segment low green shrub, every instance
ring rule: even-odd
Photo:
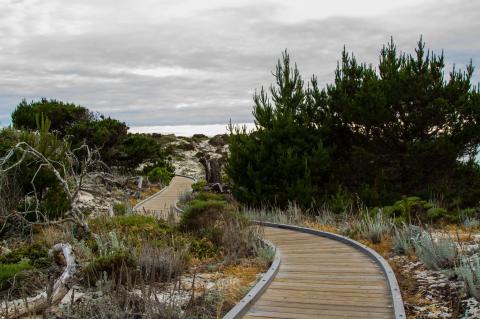
[[[126,205],[123,203],[117,203],[113,205],[113,211],[117,216],[120,215],[126,215],[128,211],[127,205]]]
[[[136,263],[135,259],[132,254],[126,251],[113,251],[107,254],[99,256],[90,262],[82,271],[83,277],[87,284],[91,285],[96,283],[96,281],[106,274],[108,278],[118,278],[126,276],[135,269]]]
[[[196,200],[209,201],[225,201],[225,196],[221,194],[217,194],[208,192],[200,191],[195,197]]]
[[[165,167],[155,167],[147,173],[150,182],[155,183],[162,183],[163,185],[167,185],[169,184],[171,179],[173,178],[174,174],[169,168]]]
[[[187,231],[199,232],[208,230],[213,227],[214,227],[218,220],[223,218],[225,214],[225,207],[226,203],[224,201],[208,200],[193,200],[182,215],[181,219],[180,224],[181,229]]]
[[[0,257],[0,264],[16,264],[26,259],[28,263],[35,268],[41,269],[49,267],[52,263],[52,259],[48,254],[48,250],[44,247],[39,244],[33,244],[20,247]]]
[[[204,180],[199,180],[191,185],[193,191],[195,192],[199,192],[204,190],[204,188],[207,184],[208,183]]]
[[[101,217],[92,220],[89,224],[92,231],[96,233],[109,232],[116,230],[125,236],[132,239],[141,237],[146,238],[155,238],[164,235],[170,231],[170,226],[161,222],[152,216],[133,214],[131,215],[117,216],[110,218]]]
[[[389,217],[394,219],[397,222],[406,222],[410,224],[420,221],[426,221],[428,218],[427,211],[432,208],[434,208],[432,204],[418,197],[408,197],[396,202],[391,206],[387,206],[383,208],[383,212]]]
[[[6,289],[10,286],[9,281],[16,276],[17,276],[23,272],[24,270],[28,270],[33,268],[32,266],[27,259],[25,259],[15,263],[0,263],[0,290]]]

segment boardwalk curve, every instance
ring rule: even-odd
[[[398,285],[392,270],[384,259],[371,249],[346,237],[302,227],[261,222],[265,226],[265,238],[275,244],[281,255],[281,263],[276,276],[266,290],[253,304],[244,315],[236,318],[254,319],[289,318],[295,319],[318,318],[391,318],[402,319],[406,318]]]
[[[275,259],[269,270],[243,299],[223,319],[268,319],[353,318],[358,319],[365,318],[389,318],[406,319],[400,292],[393,271],[385,260],[377,253],[371,249],[346,237],[326,232],[290,225],[286,225],[263,222],[256,222],[264,226],[265,239],[277,248]],[[193,179],[183,176],[175,176],[169,186],[135,206],[135,210],[141,212],[149,212],[160,218],[165,218],[172,210],[181,194],[190,190]]]
[[[135,205],[136,206],[132,209],[137,212],[149,214],[161,219],[167,219],[171,211],[175,214],[177,213],[175,209],[179,196],[186,192],[191,191],[191,186],[195,181],[194,179],[186,176],[179,175],[175,175],[170,182],[168,186],[164,188],[160,191]]]

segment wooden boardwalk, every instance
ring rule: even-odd
[[[174,207],[180,195],[191,190],[191,186],[194,182],[194,180],[187,177],[177,175],[172,178],[168,187],[163,189],[159,192],[136,205],[133,210],[142,213],[151,214],[160,219],[167,219],[171,212],[177,214]]]
[[[377,263],[364,252],[341,241],[293,230],[273,227],[264,227],[265,238],[274,244],[280,252],[281,262],[277,273],[273,280],[263,293],[255,300],[246,313],[242,311],[228,318],[241,318],[243,313],[243,319],[269,319],[276,318],[287,319],[334,318],[372,319],[383,318],[394,318],[393,300],[386,275]],[[175,176],[168,187],[137,205],[134,210],[153,214],[159,218],[166,219],[181,194],[191,189],[192,179],[180,176]],[[400,307],[403,313],[396,318],[404,318],[403,305],[399,296]]]
[[[290,230],[268,227],[264,227],[266,239],[275,244],[280,251],[281,257],[280,268],[275,278],[266,290],[254,304],[243,318],[250,319],[293,318],[291,319],[322,318],[394,318],[392,300],[386,278],[381,268],[369,257],[355,248],[335,240]]]

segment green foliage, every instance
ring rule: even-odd
[[[154,168],[148,172],[147,176],[148,176],[150,182],[157,183],[161,183],[164,185],[168,185],[170,181],[173,177],[174,176],[174,172],[167,167],[156,167]]]
[[[0,187],[0,195],[5,198],[11,199],[9,205],[9,209],[17,208],[27,211],[32,211],[38,208],[46,217],[50,219],[54,219],[59,217],[71,207],[57,178],[49,168],[45,167],[39,167],[38,159],[30,154],[25,157],[21,164],[16,167],[16,170],[1,174],[4,181]],[[7,152],[13,152],[13,156],[7,161],[2,164],[4,168],[21,159],[24,153],[12,147],[20,143],[26,143],[51,162],[54,167],[62,174],[66,170],[71,169],[73,164],[66,159],[66,155],[70,150],[70,144],[56,135],[50,132],[51,122],[45,116],[41,115],[36,117],[36,122],[38,126],[38,132],[22,131],[7,129],[0,130],[0,148],[3,148],[3,153],[0,153],[0,158],[6,155]],[[35,190],[39,202],[39,207],[32,201],[21,201],[26,194],[32,194]],[[26,214],[26,218],[33,221],[43,218],[35,213]],[[4,187],[8,184],[7,183],[16,187]]]
[[[480,195],[480,168],[474,161],[480,141],[480,92],[472,84],[473,66],[468,64],[466,71],[452,70],[447,79],[443,54],[437,56],[427,49],[420,39],[414,54],[398,52],[393,40],[380,50],[380,61],[377,67],[361,63],[351,54],[343,52],[332,84],[321,90],[315,77],[305,86],[296,67],[292,67],[287,53],[277,66],[275,74],[276,86],[271,88],[269,97],[263,89],[254,96],[255,105],[253,111],[257,130],[249,133],[244,129],[232,129],[227,171],[233,183],[233,192],[237,199],[250,205],[275,204],[285,207],[289,200],[308,207],[313,199],[325,201],[340,187],[353,194],[357,194],[367,206],[381,206],[395,201],[407,194],[414,194],[426,198],[432,193],[443,194],[449,210],[477,206]],[[443,213],[437,210],[432,212],[435,218]],[[406,214],[406,220],[417,218]]]
[[[182,215],[181,219],[180,224],[181,229],[188,231],[198,232],[211,231],[219,219],[222,219],[225,214],[225,201],[207,200],[192,200],[189,206]]]
[[[113,251],[111,253],[99,256],[89,263],[83,270],[83,275],[86,280],[88,284],[94,284],[103,274],[107,274],[108,278],[113,278],[128,275],[128,271],[131,271],[136,265],[134,257],[130,253],[126,251]]]
[[[196,192],[200,192],[204,190],[204,188],[207,184],[208,183],[204,180],[199,180],[191,185],[193,191]]]
[[[434,206],[430,203],[425,201],[418,197],[407,197],[394,203],[392,206],[387,206],[383,208],[384,213],[398,222],[407,222],[410,224],[419,221],[426,221],[428,216],[426,212]]]
[[[20,262],[23,260],[27,260],[30,265],[36,268],[45,268],[51,265],[52,261],[49,255],[47,250],[42,246],[38,244],[33,244],[20,247],[0,257],[0,264],[15,264]]]
[[[16,276],[17,276],[26,270],[32,269],[32,267],[28,261],[29,260],[22,260],[16,263],[10,264],[8,264],[0,263],[0,290],[6,289],[9,285],[9,281]]]
[[[89,121],[93,118],[93,114],[89,110],[84,107],[73,104],[55,100],[48,100],[42,97],[41,101],[28,103],[24,100],[18,105],[12,115],[12,123],[14,128],[21,129],[33,130],[37,129],[37,118],[42,114],[49,119],[52,123],[51,129],[62,136],[66,134],[67,130],[75,123],[81,121]]]
[[[247,133],[245,128],[230,128],[230,153],[226,170],[233,183],[233,192],[238,201],[259,206],[267,202],[284,208],[290,200],[303,205],[309,205],[314,197],[323,193],[323,185],[327,181],[330,162],[330,156],[321,139],[323,129],[310,122],[311,100],[305,90],[303,81],[296,67],[291,68],[289,55],[285,53],[282,61],[279,61],[275,72],[276,86],[270,88],[271,99],[263,89],[254,96],[255,107],[253,112],[257,131]]]
[[[195,198],[196,200],[207,201],[225,201],[225,196],[222,194],[218,194],[202,191],[196,195]]]
[[[128,211],[127,205],[123,203],[115,203],[113,206],[113,211],[117,216],[120,215],[126,215]]]
[[[84,143],[88,145],[92,148],[99,148],[102,159],[105,163],[112,165],[113,164],[119,165],[118,160],[122,155],[119,150],[127,139],[127,134],[128,128],[126,124],[115,119],[100,116],[99,118],[89,118],[91,119],[76,122],[68,128],[67,133],[71,140],[74,147],[78,147]]]

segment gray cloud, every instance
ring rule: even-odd
[[[271,72],[282,51],[287,48],[306,79],[315,73],[322,84],[330,82],[343,44],[362,61],[376,64],[380,47],[393,36],[400,49],[410,51],[422,33],[428,46],[438,51],[445,49],[447,62],[464,66],[472,57],[475,62],[480,62],[480,43],[474,39],[480,26],[480,3],[473,1],[409,1],[409,6],[400,7],[371,15],[342,13],[323,15],[322,8],[312,2],[312,11],[317,9],[318,17],[311,12],[296,13],[294,20],[285,18],[288,7],[285,1],[238,3],[226,8],[220,0],[216,5],[202,7],[192,1],[183,7],[171,1],[160,2],[151,0],[143,2],[119,1],[85,1],[72,7],[61,1],[3,1],[0,8],[0,123],[6,123],[15,106],[22,98],[35,99],[43,96],[75,102],[125,121],[132,126],[149,125],[226,123],[230,118],[236,122],[251,122],[251,99],[254,89],[269,85],[272,80]]]

